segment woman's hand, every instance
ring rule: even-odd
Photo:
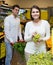
[[[32,38],[34,42],[38,42],[43,41],[39,38],[41,37],[40,34],[36,33],[34,33],[32,37]]]
[[[38,42],[42,42],[43,41],[41,37],[40,39],[39,37]]]
[[[37,33],[36,32],[32,34],[32,39]]]

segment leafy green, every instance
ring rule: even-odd
[[[21,56],[24,56],[24,50],[26,43],[27,42],[18,42],[14,44],[13,47],[13,48],[21,54]]]

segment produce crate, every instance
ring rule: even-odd
[[[0,58],[0,65],[5,65],[5,58],[4,56],[1,60]]]
[[[1,43],[0,44],[0,58],[1,60],[4,56],[5,58],[5,51],[6,53],[5,47],[5,43],[3,42]]]
[[[0,42],[1,44],[4,40],[4,33],[2,32],[0,32]]]

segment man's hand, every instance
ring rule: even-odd
[[[12,43],[10,43],[12,47],[13,45],[15,44],[11,42]]]
[[[22,39],[20,40],[18,41],[20,42],[26,42]]]

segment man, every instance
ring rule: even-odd
[[[19,20],[18,15],[20,7],[18,5],[14,5],[12,8],[12,14],[6,17],[4,21],[4,29],[5,37],[6,49],[6,54],[5,65],[11,65],[11,62],[10,64],[12,57],[12,47],[14,43],[18,41],[18,37],[19,37],[19,40],[22,41],[23,41],[21,33],[20,24],[20,18]]]

